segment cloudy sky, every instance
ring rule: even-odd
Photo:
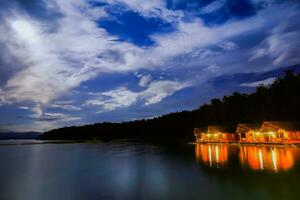
[[[9,0],[0,2],[0,131],[42,131],[63,126],[108,121],[118,122],[152,117],[172,112],[193,109],[215,97],[220,97],[235,91],[250,92],[259,84],[271,84],[280,70],[300,63],[300,5],[298,0],[145,0]]]

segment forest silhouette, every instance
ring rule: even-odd
[[[193,130],[194,127],[204,127],[210,125],[220,125],[235,128],[237,123],[260,123],[263,121],[277,120],[278,121],[299,121],[300,111],[300,73],[295,73],[290,70],[286,72],[284,77],[276,79],[271,85],[267,86],[262,85],[257,87],[254,93],[249,94],[234,92],[229,96],[225,96],[221,99],[213,99],[208,103],[192,111],[185,111],[173,113],[150,119],[146,119],[127,122],[117,123],[104,122],[81,126],[66,127],[52,130],[44,133],[38,139],[57,140],[98,140],[107,141],[115,139],[134,139],[142,141],[160,143],[182,143],[194,141]]]

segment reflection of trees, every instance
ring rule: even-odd
[[[258,170],[271,170],[276,171],[283,170],[287,170],[293,167],[294,163],[294,153],[293,149],[285,147],[269,147],[247,146],[241,146],[239,156],[241,164],[245,166],[249,166],[251,169]]]

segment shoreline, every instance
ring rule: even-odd
[[[292,143],[288,144],[290,143],[283,144],[279,143],[252,143],[248,142],[250,143],[242,142],[243,143],[239,142],[192,142],[188,144],[194,144],[192,145],[199,144],[220,144],[220,145],[224,144],[229,145],[246,146],[268,146],[285,147],[300,147],[300,143],[295,143],[297,144]]]

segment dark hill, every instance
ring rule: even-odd
[[[0,132],[0,140],[9,140],[14,139],[12,140],[21,139],[35,139],[39,137],[42,133],[38,132]]]

